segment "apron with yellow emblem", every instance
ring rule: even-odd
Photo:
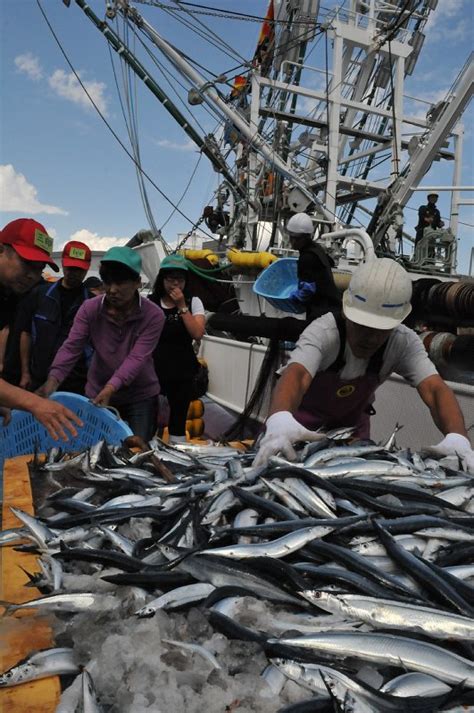
[[[375,396],[375,392],[380,383],[379,375],[381,370],[386,343],[381,346],[370,359],[365,374],[350,380],[342,379],[340,374],[344,367],[344,355],[346,340],[345,320],[340,317],[335,317],[340,337],[340,346],[337,358],[325,371],[316,374],[299,407],[294,415],[297,421],[307,428],[313,430],[321,426],[328,428],[333,428],[341,426],[355,426],[354,438],[365,439],[370,438],[370,415],[375,413],[372,406]]]

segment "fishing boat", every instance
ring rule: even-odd
[[[289,347],[304,315],[285,312],[285,301],[278,292],[269,300],[254,290],[263,269],[297,258],[289,246],[284,225],[294,212],[306,212],[314,221],[315,238],[335,261],[335,283],[344,290],[356,265],[374,255],[392,257],[408,269],[414,283],[414,327],[424,332],[424,343],[441,372],[451,383],[470,424],[474,410],[474,377],[472,369],[474,285],[457,271],[457,239],[460,206],[470,201],[462,196],[461,176],[463,127],[460,120],[473,94],[474,60],[469,56],[445,97],[433,105],[405,99],[405,81],[414,73],[425,38],[424,29],[436,11],[437,0],[408,1],[352,0],[326,8],[318,0],[270,1],[265,17],[178,2],[173,6],[150,2],[193,28],[204,40],[222,48],[220,38],[205,25],[206,15],[219,15],[224,22],[260,22],[262,27],[253,57],[245,58],[236,71],[217,74],[209,71],[157,31],[147,19],[150,10],[128,0],[110,0],[102,17],[84,0],[74,0],[120,58],[127,82],[134,73],[211,163],[220,180],[212,205],[205,206],[186,235],[172,248],[159,231],[152,214],[141,169],[138,136],[130,120],[133,156],[151,230],[138,232],[129,243],[143,254],[146,278],[152,283],[162,258],[173,249],[180,249],[193,264],[195,275],[208,286],[207,295],[225,283],[230,291],[203,302],[212,313],[200,351],[210,368],[209,399],[235,414],[244,412],[262,367],[270,337]],[[390,431],[396,420],[406,424],[399,437],[402,444],[415,447],[438,436],[410,387],[394,376],[377,393],[374,438]],[[449,191],[451,199],[449,227],[433,230],[413,252],[414,237],[405,230],[404,208],[416,191]],[[436,161],[451,162],[451,185],[419,186],[422,180]],[[214,240],[202,250],[189,249],[189,241],[202,227]],[[200,131],[199,117],[204,110],[217,119],[218,127],[211,135]],[[162,78],[179,76],[180,104]],[[264,419],[268,393],[251,417]],[[138,55],[138,47],[145,49],[143,61]]]

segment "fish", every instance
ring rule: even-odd
[[[94,609],[106,598],[95,593],[81,592],[76,593],[56,593],[17,604],[7,602],[0,600],[0,605],[5,607],[5,614],[11,614],[18,611],[33,609],[76,612]]]
[[[275,558],[280,558],[286,556],[295,552],[314,540],[325,536],[335,529],[331,527],[323,527],[318,526],[297,530],[273,541],[263,543],[257,543],[238,545],[202,550],[196,554],[199,556],[206,555],[210,555],[240,559],[263,556]]]
[[[69,648],[53,648],[38,652],[22,661],[0,675],[0,687],[8,687],[18,685],[30,681],[57,675],[79,673],[79,668],[73,657],[73,650]]]
[[[415,639],[388,634],[351,632],[330,632],[311,635],[294,636],[268,639],[267,643],[303,649],[317,656],[325,656],[340,659],[351,657],[381,665],[389,665],[436,676],[446,683],[457,684],[463,683],[467,686],[474,687],[474,662],[436,645]]]
[[[152,617],[158,609],[173,609],[182,607],[205,599],[216,588],[211,584],[205,583],[199,583],[187,585],[172,590],[149,602],[143,607],[136,611],[135,615],[140,618],[147,617]]]
[[[324,610],[363,621],[375,628],[393,629],[417,632],[431,638],[474,641],[474,619],[437,609],[384,599],[355,594],[333,594],[321,591],[310,590],[299,593],[305,598]]]

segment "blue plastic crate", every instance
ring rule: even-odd
[[[298,284],[297,273],[297,258],[281,258],[270,264],[258,277],[253,286],[253,291],[257,294],[265,298],[272,306],[283,311],[291,313],[300,313],[306,311],[304,306],[298,307],[294,306],[288,298],[291,293],[296,289]]]
[[[69,441],[54,441],[48,434],[45,428],[28,412],[17,410],[12,411],[11,423],[6,427],[0,426],[0,460],[14,456],[32,453],[36,446],[40,452],[45,452],[53,446],[60,446],[66,451],[79,451],[92,445],[104,438],[110,445],[119,445],[124,439],[133,434],[127,424],[107,409],[95,406],[86,397],[66,392],[56,392],[51,398],[58,401],[77,414],[85,425],[78,429],[77,437],[70,437]]]

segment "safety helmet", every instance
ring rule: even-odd
[[[286,230],[290,233],[297,234],[308,234],[312,235],[314,231],[313,223],[310,217],[305,213],[301,212],[297,213],[290,218],[286,226]]]
[[[188,267],[186,259],[182,255],[176,254],[172,254],[167,256],[162,260],[160,265],[160,269],[168,269],[188,271]]]
[[[348,287],[343,296],[343,312],[348,319],[358,324],[377,329],[392,329],[399,325],[411,311],[412,284],[409,275],[401,265],[389,258],[375,258],[361,265],[354,271]]]

